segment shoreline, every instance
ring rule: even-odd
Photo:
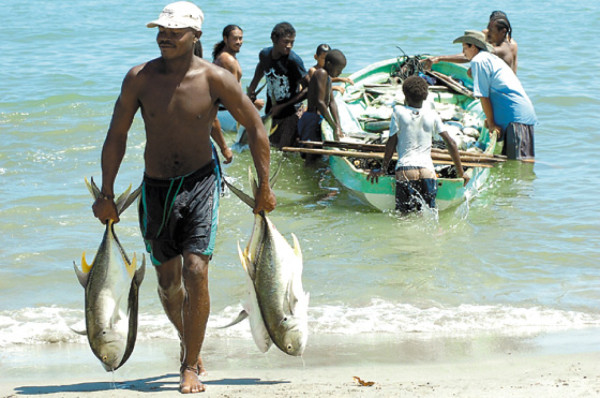
[[[318,396],[339,397],[353,396],[368,397],[422,396],[441,397],[459,396],[474,397],[492,396],[531,397],[539,394],[545,397],[588,396],[600,394],[600,335],[596,328],[549,333],[525,338],[480,336],[476,338],[441,338],[393,342],[385,338],[345,338],[316,336],[311,340],[303,358],[290,357],[273,348],[266,354],[259,353],[252,341],[237,339],[208,339],[203,355],[209,374],[203,379],[208,391],[202,396],[219,397],[274,397]],[[103,397],[109,394],[114,397],[169,396],[178,393],[178,343],[171,340],[140,341],[128,363],[113,374],[106,373],[85,344],[59,344],[6,350],[1,356],[0,396]],[[369,387],[359,385],[353,376],[374,384]]]

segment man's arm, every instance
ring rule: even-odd
[[[271,107],[270,114],[272,117],[276,117],[279,112],[286,107],[293,105],[302,101],[306,98],[308,91],[308,85],[302,88],[295,96],[291,97],[288,101],[276,104]]]
[[[316,106],[319,112],[326,120],[337,135],[337,130],[339,129],[338,120],[334,120],[330,113],[329,108],[326,101],[329,98],[326,98],[329,81],[327,72],[323,69],[318,69],[320,70],[316,71],[311,80],[314,79],[314,83],[310,86],[317,89],[317,102]]]
[[[433,64],[440,62],[461,63],[466,63],[470,61],[462,54],[451,55],[447,55],[435,56],[424,59],[420,61],[423,65],[426,70],[430,70]]]
[[[334,130],[335,137],[338,142],[342,136],[343,138],[343,133],[341,129],[341,125],[340,120],[337,104],[334,97],[333,92],[333,87],[330,91],[330,100],[329,104],[330,112],[337,126],[337,130]]]
[[[230,164],[233,158],[233,154],[231,150],[228,146],[226,142],[224,137],[219,119],[216,117],[212,124],[211,131],[211,136],[214,141],[220,149],[221,153],[224,158],[224,164]]]
[[[379,177],[385,175],[389,166],[389,163],[391,160],[396,147],[397,142],[398,138],[396,133],[395,135],[390,136],[386,144],[382,165],[380,169],[372,169],[367,177],[367,180],[370,180],[371,183],[378,183]]]
[[[137,67],[130,70],[123,82],[120,95],[115,104],[111,121],[103,147],[101,157],[102,179],[102,186],[101,191],[103,195],[95,201],[92,207],[94,214],[102,223],[106,223],[109,219],[118,222],[119,218],[114,201],[114,184],[118,171],[126,150],[127,135],[139,106],[137,95],[136,82],[136,74],[139,69]]]
[[[486,121],[487,127],[490,132],[491,133],[495,132],[497,134],[498,140],[501,136],[501,131],[500,127],[495,124],[494,117],[494,113],[492,103],[488,97],[480,97],[481,104],[484,112],[486,116]]]
[[[259,190],[257,194],[254,212],[255,214],[261,211],[270,212],[275,208],[276,200],[269,183],[270,150],[268,137],[261,119],[256,109],[248,97],[243,94],[239,85],[232,75],[223,71],[215,71],[216,73],[210,81],[211,88],[211,92],[215,100],[219,100],[229,111],[236,120],[245,127],[248,135],[249,144],[258,178]]]
[[[262,65],[262,60],[257,63],[255,70],[254,76],[250,84],[247,88],[247,94],[253,103],[256,99],[256,92],[255,92],[258,85],[258,84],[264,75],[264,69]]]

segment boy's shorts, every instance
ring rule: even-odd
[[[408,213],[421,210],[424,203],[431,208],[435,208],[436,205],[435,200],[437,192],[437,180],[434,178],[424,178],[426,179],[396,181],[396,195],[395,199],[396,203],[396,210],[400,211],[403,213]]]

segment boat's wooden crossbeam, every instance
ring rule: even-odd
[[[303,148],[293,147],[283,147],[281,151],[288,152],[303,153],[308,154],[334,156],[370,159],[383,160],[384,156],[384,152],[365,152],[345,150],[333,149]],[[483,167],[488,168],[493,167],[493,163],[485,161],[484,159],[478,159],[474,161],[462,161],[462,155],[461,158],[462,167]],[[444,157],[434,157],[434,153],[432,153],[432,159],[434,164],[454,164],[452,160],[449,160]],[[393,154],[392,160],[397,160],[397,155]]]
[[[300,144],[312,148],[335,148],[350,149],[363,152],[384,152],[385,148],[385,144],[374,144],[356,143],[332,141],[300,141]],[[461,161],[463,160],[471,162],[481,162],[494,163],[506,161],[506,156],[464,151],[458,151],[461,156]],[[447,149],[431,148],[432,158],[444,156],[444,158],[449,157],[450,155]]]

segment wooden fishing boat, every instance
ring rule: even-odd
[[[349,76],[356,84],[347,86],[344,95],[336,94],[335,98],[345,136],[337,143],[327,143],[334,140],[333,132],[327,122],[322,123],[323,142],[321,148],[328,150],[320,153],[329,155],[329,162],[332,173],[339,182],[366,203],[382,211],[395,209],[395,177],[393,173],[393,161],[387,175],[379,178],[379,184],[372,184],[366,178],[371,168],[380,167],[384,145],[389,135],[389,127],[393,106],[404,102],[401,84],[406,77],[420,72],[430,83],[430,94],[423,106],[433,106],[440,115],[448,131],[459,147],[463,164],[470,179],[466,187],[462,178],[458,178],[454,167],[448,157],[433,155],[444,151],[441,138],[434,137],[432,156],[438,177],[438,190],[436,198],[438,209],[443,210],[456,205],[474,196],[480,191],[489,175],[493,161],[502,160],[494,156],[496,141],[495,135],[490,135],[484,124],[485,116],[479,100],[474,97],[468,87],[472,87],[472,80],[467,74],[467,68],[461,65],[441,62],[433,65],[432,71],[423,71],[418,57],[404,56],[375,63]],[[376,148],[380,148],[377,156],[373,153]],[[364,155],[365,150],[373,155]]]

